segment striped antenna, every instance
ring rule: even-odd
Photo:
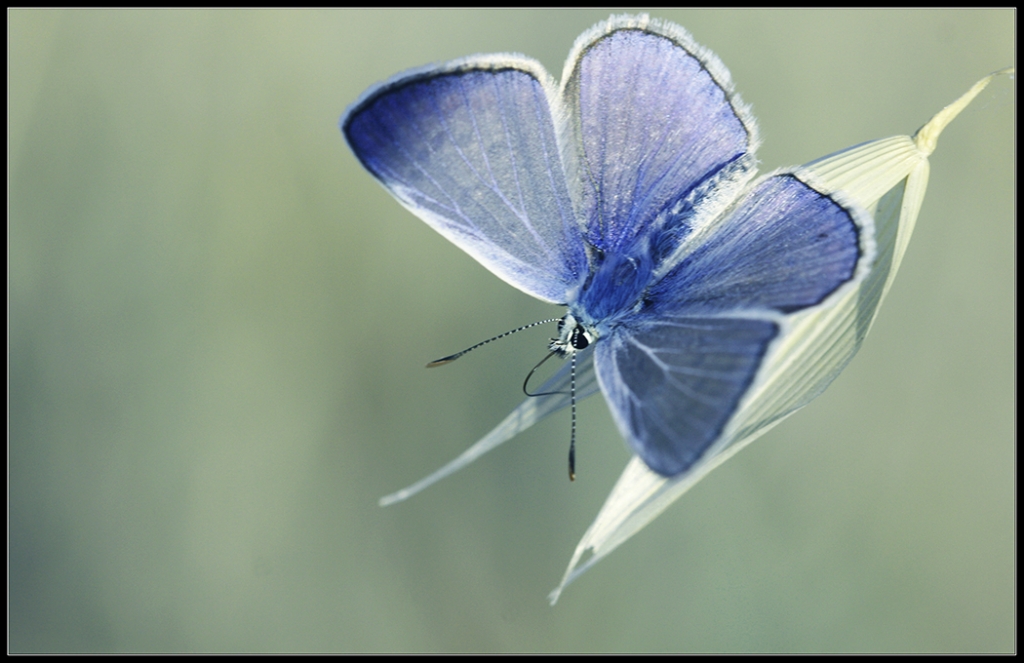
[[[493,341],[497,340],[515,333],[540,325],[558,321],[562,318],[553,318],[532,323],[506,332],[498,335],[476,344],[460,352],[429,362],[426,367],[431,368],[447,364],[452,362],[471,351]]]

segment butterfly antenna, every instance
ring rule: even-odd
[[[452,362],[471,351],[493,341],[503,338],[517,332],[522,331],[540,325],[558,321],[561,318],[553,318],[528,324],[498,335],[476,344],[460,352],[430,362],[425,366],[428,368],[444,365]]]
[[[575,449],[576,427],[576,397],[575,380],[576,352],[570,354],[570,391],[571,413],[571,434],[568,458],[568,468],[569,478],[571,482],[575,480]],[[529,373],[524,381],[523,390],[527,396],[534,397],[558,394],[563,392],[545,392],[531,393],[528,389],[528,383],[534,372],[546,361],[552,356],[559,353],[553,350],[540,361]]]
[[[576,404],[575,375],[576,355],[574,352],[571,357],[571,433],[571,437],[568,458],[568,469],[570,482],[574,481],[575,477],[575,450],[576,428]]]
[[[526,396],[531,397],[536,397],[555,394],[559,392],[545,392],[531,393],[528,389],[528,383],[534,373],[540,366],[557,353],[556,351],[552,350],[530,370],[523,383],[523,391]]]

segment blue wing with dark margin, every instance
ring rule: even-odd
[[[548,98],[554,95],[554,84],[541,66],[533,60],[503,56],[478,56],[446,65],[408,72],[368,90],[341,118],[341,128],[351,148],[365,167],[407,208],[502,279],[529,294],[551,303],[566,303],[587,271],[587,258],[567,189]]]
[[[595,350],[595,368],[614,417],[627,442],[651,469],[667,477],[687,471],[716,441],[755,380],[771,344],[784,333],[787,316],[807,308],[824,305],[843,287],[864,279],[874,258],[873,225],[868,214],[835,196],[819,192],[794,173],[771,176],[756,184],[722,222],[648,292],[644,307],[600,339]]]

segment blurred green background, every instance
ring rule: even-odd
[[[338,116],[368,86],[406,68],[480,52],[523,52],[539,59],[557,76],[574,39],[608,11],[71,11],[11,11],[9,15],[10,649],[19,651],[1012,651],[1014,641],[1015,86],[999,79],[944,133],[933,159],[929,193],[902,270],[861,353],[825,395],[728,463],[568,590],[553,610],[545,599],[629,456],[599,397],[580,408],[577,482],[565,480],[569,417],[562,412],[409,502],[381,510],[376,499],[427,474],[473,443],[521,400],[520,381],[542,354],[547,328],[492,345],[444,370],[424,371],[423,363],[520,324],[561,313],[507,286],[405,211],[361,169],[337,130]],[[1015,63],[1014,11],[660,11],[722,57],[763,129],[762,169],[799,164],[863,141],[912,132],[986,73]]]

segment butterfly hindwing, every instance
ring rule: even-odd
[[[624,319],[596,344],[595,367],[614,417],[630,445],[652,470],[668,477],[680,474],[692,466],[717,440],[756,378],[773,341],[785,332],[787,316],[809,307],[830,305],[841,288],[864,278],[873,260],[873,227],[869,215],[852,205],[814,188],[790,172],[766,178],[755,185],[686,258],[648,291],[642,309]]]
[[[772,321],[760,320],[677,316],[645,321],[636,328],[620,328],[596,345],[595,364],[600,383],[619,428],[629,444],[651,469],[665,476],[674,476],[688,469],[714,442],[752,381],[769,344],[776,336],[778,328]]]
[[[835,192],[822,192],[804,181],[808,176],[798,171],[781,173],[766,177],[753,185],[710,233],[700,238],[700,243],[648,291],[651,314],[686,312],[729,315],[744,311],[773,311],[789,313],[819,304],[843,285],[862,279],[874,261],[874,231],[871,216]]]
[[[550,302],[563,303],[586,269],[586,258],[562,169],[548,98],[554,85],[539,64],[524,58],[481,56],[439,67],[410,72],[370,89],[340,120],[345,137],[364,166],[410,210],[505,281],[534,296]]]

